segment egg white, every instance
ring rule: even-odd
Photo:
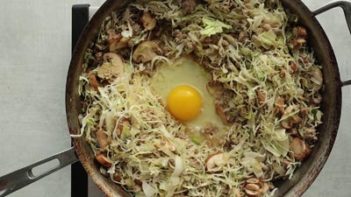
[[[210,74],[202,67],[194,61],[189,58],[182,58],[173,62],[159,66],[151,80],[151,86],[154,92],[161,97],[162,101],[166,104],[167,98],[171,90],[176,87],[180,85],[189,85],[195,88],[201,94],[203,107],[202,105],[201,113],[193,120],[183,123],[186,125],[191,127],[200,128],[207,124],[211,124],[218,127],[224,127],[223,123],[219,117],[216,113],[214,104],[215,100],[213,96],[208,92],[206,87],[207,83],[211,80]]]

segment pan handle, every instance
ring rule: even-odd
[[[329,3],[326,5],[312,12],[316,16],[327,11],[336,7],[339,7],[343,9],[350,34],[351,34],[351,2],[349,1],[342,0],[340,1],[336,1]],[[351,85],[351,80],[347,80],[342,82],[342,86],[344,86]]]
[[[37,162],[33,164],[13,172],[6,175],[0,177],[0,197],[3,197],[19,189],[40,179],[66,166],[74,163],[78,161],[78,160],[75,154],[74,148],[70,148],[70,149],[57,154],[50,157]],[[38,170],[42,165],[42,168],[45,164],[49,165],[50,162],[54,162],[55,160],[59,163],[54,167],[48,170],[41,173],[36,174],[34,169],[38,167]]]
[[[351,2],[349,1],[341,0],[343,1],[336,1],[329,3],[314,11],[313,12],[313,13],[315,16],[325,12],[331,9],[338,7],[342,8],[344,12],[346,20],[350,32],[351,34]]]

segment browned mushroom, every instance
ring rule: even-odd
[[[147,30],[153,30],[155,28],[156,24],[156,19],[154,17],[153,18],[149,12],[145,11],[143,14],[143,16],[141,18],[142,24],[143,22],[143,27]]]
[[[288,119],[284,119],[286,120],[281,121],[281,126],[286,129],[291,129],[292,128],[292,124],[291,123]]]
[[[96,76],[93,72],[89,72],[88,77],[87,76],[89,83],[89,85],[96,91],[97,91],[99,86],[99,82],[97,80]]]
[[[245,189],[245,193],[250,196],[259,196],[261,195],[260,186],[257,184],[256,184],[248,183],[250,184],[246,184]]]
[[[124,64],[121,57],[115,53],[109,52],[111,53],[105,53],[103,56],[104,62],[101,66],[97,68],[97,76],[100,78],[108,80],[113,78],[117,76],[122,73],[123,73],[124,68]]]
[[[134,61],[140,63],[140,62],[145,63],[151,61],[153,58],[157,56],[157,54],[160,50],[160,49],[157,43],[153,41],[145,41],[141,43],[140,43],[135,50],[132,57]]]
[[[315,83],[317,85],[318,89],[318,91],[321,87],[323,83],[323,76],[321,70],[319,68],[315,68],[310,74],[311,74],[311,81]]]
[[[278,96],[275,101],[275,111],[280,113],[283,114],[284,112],[285,103],[284,98],[283,98],[279,96]]]
[[[294,125],[296,125],[302,122],[302,118],[300,117],[301,116],[295,115],[290,118],[290,122]]]
[[[100,147],[101,148],[103,149],[107,147],[109,143],[109,140],[107,135],[104,130],[100,129],[96,132],[96,138]]]
[[[269,185],[267,183],[260,180],[256,178],[251,178],[247,180],[246,180],[244,188],[245,193],[249,196],[255,197],[259,197],[264,195],[269,189]]]
[[[293,156],[296,160],[301,161],[305,159],[309,155],[311,151],[309,147],[305,142],[305,141],[297,137],[294,138],[293,137],[290,143],[290,149],[292,152]]]
[[[107,168],[110,168],[112,166],[112,162],[102,153],[98,153],[95,157],[95,159],[96,159],[98,163]]]

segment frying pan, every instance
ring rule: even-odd
[[[301,196],[312,183],[319,173],[324,165],[329,155],[334,143],[337,134],[341,112],[341,88],[347,85],[351,85],[351,80],[341,82],[337,62],[333,50],[327,37],[324,31],[317,20],[316,16],[332,8],[339,7],[343,9],[350,32],[351,34],[351,2],[347,1],[337,1],[329,4],[313,12],[312,12],[299,0],[281,0],[285,8],[300,18],[299,22],[308,29],[310,36],[308,43],[314,50],[316,58],[323,67],[324,88],[321,109],[324,113],[322,120],[323,124],[318,127],[319,139],[310,156],[295,173],[292,179],[278,183],[278,189],[274,196]],[[73,139],[73,147],[68,150],[62,152],[4,176],[0,177],[0,197],[11,193],[47,175],[75,162],[80,161],[91,178],[106,195],[111,197],[118,196],[130,196],[117,185],[102,175],[94,161],[94,156],[87,143],[81,138]],[[79,77],[83,70],[82,66],[84,53],[88,46],[94,39],[99,30],[100,25],[105,18],[113,11],[122,10],[129,0],[107,0],[96,13],[84,30],[74,50],[69,69],[66,87],[66,106],[67,120],[70,134],[75,134],[79,133],[80,127],[78,117],[81,107],[78,92],[78,85]],[[58,160],[59,164],[50,170],[37,175],[33,173],[33,169],[54,160]]]

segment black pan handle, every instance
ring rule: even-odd
[[[33,164],[13,172],[6,175],[0,177],[0,197],[3,197],[19,189],[40,179],[66,166],[74,163],[78,161],[78,160],[75,154],[74,148],[70,148],[70,149],[57,154],[50,157],[37,162]],[[34,169],[44,165],[54,161],[58,161],[57,165],[43,172],[35,172]]]
[[[346,1],[342,0],[343,1],[337,1],[329,3],[326,5],[314,11],[313,13],[315,16],[325,12],[336,7],[339,7],[343,9],[350,34],[351,34],[351,3],[350,1]],[[343,81],[342,84],[344,86],[351,85],[351,80],[346,80],[348,81]]]

